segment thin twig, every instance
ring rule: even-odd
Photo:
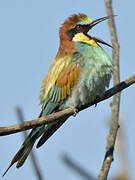
[[[120,97],[120,92],[113,97],[113,101],[111,104],[112,113],[110,129],[109,134],[107,138],[106,152],[103,164],[98,177],[98,180],[106,180],[108,175],[111,164],[113,160],[113,153],[116,140],[116,139],[119,126],[118,120],[119,122],[119,115]],[[111,39],[113,47],[113,55],[114,71],[113,82],[114,86],[120,82],[119,65],[119,45],[118,43],[116,30],[115,23],[113,18],[111,18],[108,22],[111,35]],[[112,2],[112,0],[105,0],[107,14],[110,16],[111,15],[113,15]]]
[[[30,154],[32,165],[36,176],[38,180],[43,180],[43,177],[41,171],[39,167],[39,164],[37,163],[37,159],[33,150],[32,150]],[[22,111],[20,107],[18,106],[16,109],[17,117],[18,115],[18,120],[20,123],[24,123],[24,119]],[[23,131],[23,134],[24,140],[27,136],[27,132],[25,131]]]
[[[96,180],[96,178],[95,178],[89,173],[80,165],[74,161],[73,160],[72,158],[65,154],[65,155],[62,156],[62,159],[65,164],[66,165],[71,169],[73,170],[84,179],[89,180]]]
[[[39,126],[44,124],[48,124],[54,122],[59,121],[63,118],[65,117],[67,118],[75,113],[75,109],[73,108],[68,108],[68,109],[55,113],[51,115],[45,116],[47,117],[42,117],[34,120],[25,122],[21,124],[17,124],[10,126],[4,127],[0,127],[0,136],[8,135],[11,134],[23,131],[34,128],[34,127]],[[135,83],[135,75],[127,79],[119,84],[108,90],[101,96],[103,97],[97,97],[93,103],[87,104],[83,106],[77,108],[79,112],[87,108],[104,100],[109,98],[119,92],[130,86]]]

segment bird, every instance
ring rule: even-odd
[[[99,44],[108,45],[106,46],[113,47],[101,39],[100,39],[90,35],[88,33],[94,26],[112,17],[113,16],[108,16],[97,19],[92,21],[86,14],[81,13],[79,14],[74,14],[67,18],[61,26],[59,31],[60,43],[58,51],[55,58],[50,66],[47,74],[43,80],[41,88],[40,95],[41,112],[39,117],[43,117],[48,115],[65,109],[71,107],[77,108],[81,106],[94,101],[97,96],[102,96],[109,84],[113,71],[113,64],[111,59],[105,51]],[[17,163],[16,167],[18,168],[22,166],[27,158],[33,147],[37,139],[40,137],[36,147],[38,148],[42,146],[48,139],[66,120],[66,118],[64,118],[59,121],[46,125],[42,125],[38,127],[33,128],[28,136],[23,143],[19,150],[13,158],[9,166],[2,176],[4,176],[14,163]]]

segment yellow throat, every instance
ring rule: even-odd
[[[99,47],[99,45],[92,39],[91,39],[84,34],[82,33],[78,33],[74,36],[73,41],[76,42],[82,42],[90,45],[95,47]]]

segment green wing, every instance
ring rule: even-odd
[[[80,66],[75,62],[77,61],[72,61],[62,69],[54,83],[50,89],[46,98],[44,100],[45,94],[44,96],[46,89],[46,82],[50,82],[47,80],[51,78],[47,76],[46,77],[44,80],[44,83],[42,87],[43,88],[42,91],[41,97],[42,97],[41,101],[43,110],[42,116],[45,116],[52,113],[57,111],[59,106],[63,103],[63,101],[67,99],[67,97],[71,94],[72,90],[76,84],[80,74],[81,70]],[[65,119],[63,119],[63,120],[57,123],[49,125],[43,136],[42,136],[37,145],[37,147],[39,147],[55,132],[65,121]],[[51,72],[50,74],[52,74]]]

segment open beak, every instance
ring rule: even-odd
[[[111,15],[113,16],[108,16],[100,18],[96,20],[92,21],[92,23],[90,23],[87,27],[85,33],[86,31],[86,33],[96,25],[101,22],[106,20],[110,18],[113,18],[115,16]],[[110,44],[107,43],[102,40],[95,37],[90,37],[92,36],[86,35],[88,36],[95,41],[99,43],[101,43],[110,47],[113,48]]]

